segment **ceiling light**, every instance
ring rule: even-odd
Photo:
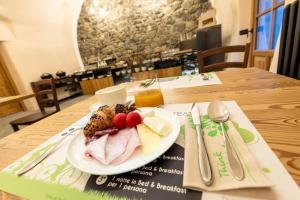
[[[98,14],[99,12],[99,16],[104,17],[106,16],[106,10],[104,8],[100,8]]]
[[[89,14],[94,14],[95,12],[95,8],[94,7],[90,7],[89,10]]]
[[[96,7],[99,6],[99,0],[93,0],[92,4]]]

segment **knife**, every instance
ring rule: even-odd
[[[72,133],[78,130],[84,129],[82,128],[84,127],[80,127],[76,128],[71,128],[67,131],[69,132],[62,133],[62,138],[51,148],[40,155],[35,159],[31,162],[27,164],[16,173],[18,174],[16,175],[21,176],[26,173],[32,169],[45,159],[56,150],[58,146],[64,142],[67,137],[68,136]]]
[[[196,128],[197,136],[198,156],[199,168],[202,180],[204,183],[204,184],[208,186],[212,184],[213,180],[212,172],[210,162],[204,140],[203,136],[203,131],[201,127],[201,122],[200,113],[198,107],[196,103],[193,103],[191,111],[192,115],[193,122]]]

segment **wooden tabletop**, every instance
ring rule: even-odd
[[[218,72],[217,73],[223,84],[180,89],[164,90],[165,103],[182,103],[211,101],[216,99],[223,100],[235,100],[258,130],[265,140],[281,161],[300,187],[300,81],[258,69],[254,68],[248,68],[246,69]],[[0,155],[6,155],[0,157],[0,169],[5,167],[49,138],[62,130],[88,113],[90,105],[96,102],[96,98],[92,97],[69,107],[49,117],[23,129],[0,140]],[[6,199],[12,197],[2,191],[2,196]]]
[[[34,97],[36,95],[32,94],[27,94],[25,95],[20,95],[12,96],[4,97],[0,97],[0,106],[8,104],[14,102],[18,102],[28,98]]]

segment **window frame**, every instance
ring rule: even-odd
[[[254,43],[253,48],[254,46],[254,52],[270,52],[270,53],[274,51],[273,47],[273,43],[275,27],[275,19],[276,9],[285,4],[285,0],[282,1],[278,3],[277,4],[276,0],[272,0],[272,4],[271,7],[265,10],[260,13],[258,13],[259,11],[259,0],[255,0],[255,2],[254,7],[255,5],[254,12],[255,10],[254,19]],[[257,28],[258,18],[268,13],[269,12],[271,12],[270,32],[270,37],[268,43],[268,50],[260,50],[256,48],[257,46]]]

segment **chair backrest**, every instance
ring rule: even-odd
[[[247,66],[249,56],[250,48],[250,42],[245,45],[226,46],[222,47],[214,48],[204,51],[198,52],[197,58],[198,60],[199,69],[200,73],[211,71],[219,71],[224,69],[225,68],[231,68],[235,67],[242,68],[246,68]],[[221,62],[208,65],[205,66],[204,61],[204,59],[211,56],[223,54],[228,53],[232,53],[235,52],[244,52],[244,57],[243,62]]]
[[[34,82],[31,82],[31,86],[36,98],[38,104],[41,111],[44,112],[46,107],[51,107],[55,106],[56,110],[56,111],[60,111],[59,103],[58,102],[54,79],[53,78],[51,79],[46,79]]]

